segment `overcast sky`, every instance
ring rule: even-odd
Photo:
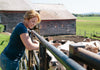
[[[64,4],[64,5],[68,11],[70,11],[72,13],[83,13],[96,12],[100,12],[100,0],[29,0],[33,3],[42,3],[55,4]]]

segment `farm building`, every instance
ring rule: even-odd
[[[45,4],[34,4],[32,5],[34,9],[39,9],[40,11],[40,13],[42,20],[41,24],[39,25],[40,27],[40,34],[43,35],[67,35],[71,34],[72,35],[76,34],[76,17],[75,17],[69,12],[68,12],[62,4],[58,5],[60,4],[56,5],[58,4],[54,5],[56,4],[47,4],[49,5]]]
[[[17,25],[16,24],[23,21],[23,16],[25,13],[27,11],[31,9],[33,9],[39,12],[41,17],[41,21],[42,20],[40,24],[39,25],[39,31],[41,35],[72,35],[76,34],[76,17],[74,17],[71,13],[66,10],[62,4],[30,4],[32,3],[25,1],[27,0],[10,0],[10,3],[9,0],[0,0],[0,24],[1,22],[4,26],[5,24],[6,30],[7,31],[12,32],[13,28]]]
[[[2,24],[5,25],[6,29],[5,27],[6,31],[11,32],[12,32],[13,28],[17,25],[16,24],[23,21],[23,16],[25,13],[25,11],[32,9],[29,5],[25,0],[9,0],[11,1],[7,0],[0,0],[0,19]]]

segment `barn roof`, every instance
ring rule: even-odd
[[[26,1],[28,0],[0,0],[0,10],[13,11],[24,11],[32,9],[29,4],[30,3]]]
[[[0,10],[3,11],[26,11],[32,9],[40,11],[40,15],[42,20],[61,20],[72,19],[76,19],[75,15],[74,17],[68,10],[67,11],[63,4],[32,4],[30,1],[26,0],[0,0]]]
[[[40,13],[42,20],[46,20],[44,19],[49,20],[58,20],[56,19],[61,20],[72,19],[76,19],[76,17],[71,14],[64,6],[63,4],[33,4],[31,5],[33,9],[38,10],[40,10]]]

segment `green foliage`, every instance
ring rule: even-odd
[[[89,22],[100,21],[100,17],[77,17],[77,20],[85,20],[83,21],[87,20],[91,20],[87,22]]]
[[[92,13],[86,14],[75,14],[73,13],[74,16],[79,17],[100,17],[100,13],[96,14]]]
[[[5,26],[0,24],[0,32],[3,32],[4,28],[4,27]]]
[[[96,37],[96,34],[94,34],[93,37]]]

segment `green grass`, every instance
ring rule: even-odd
[[[10,36],[2,33],[0,33],[0,55],[3,50],[7,45],[9,41]],[[2,70],[1,67],[0,70]]]
[[[6,47],[9,41],[10,36],[2,33],[0,33],[0,55],[1,53],[5,47]]]
[[[0,31],[1,33],[4,29],[4,25],[0,24]]]
[[[100,17],[77,17],[76,26],[76,35],[82,35],[82,36],[86,35],[86,36],[90,37],[95,34],[96,34],[97,36],[96,32],[100,33]],[[100,36],[100,34],[97,35],[99,36]],[[86,33],[87,34],[85,34],[85,33]]]

